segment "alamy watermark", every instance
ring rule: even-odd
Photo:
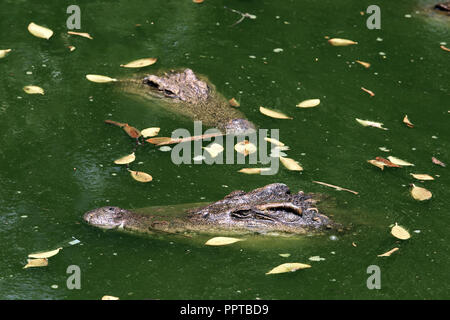
[[[261,172],[262,175],[273,175],[277,173],[279,168],[279,161],[278,150],[276,146],[271,149],[268,148],[269,142],[267,141],[269,130],[265,129],[253,130],[241,135],[234,135],[230,134],[226,135],[221,134],[219,130],[215,129],[209,129],[203,132],[201,121],[194,121],[194,132],[193,136],[209,137],[192,141],[189,140],[192,136],[189,130],[180,128],[173,131],[171,138],[177,140],[182,139],[186,142],[181,142],[174,146],[171,153],[171,159],[174,164],[230,164],[249,164],[253,165],[260,164],[266,166]],[[220,145],[219,150],[224,150],[224,152],[220,151],[213,156],[208,152],[208,148],[203,148],[202,141],[212,141],[211,145]],[[270,139],[279,141],[279,129],[270,129]],[[246,152],[236,152],[235,145],[251,146],[253,149]]]
[[[379,266],[375,265],[370,265],[367,269],[367,274],[371,274],[370,275],[367,279],[366,284],[368,289],[372,290],[375,289],[381,289],[381,271]]]
[[[377,5],[371,5],[367,8],[366,12],[371,15],[367,18],[366,23],[367,28],[371,30],[376,29],[381,29],[381,10],[379,6]]]
[[[77,5],[71,5],[67,7],[66,13],[71,15],[67,18],[66,23],[67,29],[72,30],[77,29],[81,29],[81,10],[79,6]]]

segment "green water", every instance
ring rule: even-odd
[[[82,14],[82,31],[91,33],[95,40],[66,36],[67,1],[22,1],[2,0],[0,49],[13,48],[13,52],[0,61],[1,84],[0,89],[0,299],[97,299],[106,294],[128,299],[349,299],[448,298],[449,267],[449,169],[432,164],[432,155],[450,165],[450,133],[448,52],[439,49],[440,42],[450,43],[449,20],[422,9],[434,1],[381,1],[381,30],[366,29],[366,16],[359,15],[373,2],[354,0],[288,1],[206,1],[200,5],[187,1],[78,1]],[[237,97],[246,116],[261,128],[280,128],[280,140],[290,146],[289,157],[299,160],[305,170],[301,173],[281,169],[276,176],[243,175],[237,172],[243,165],[173,165],[169,154],[149,145],[138,149],[133,169],[150,172],[155,180],[144,185],[131,179],[125,168],[114,165],[113,160],[132,151],[133,143],[120,129],[103,124],[104,119],[126,122],[138,128],[159,126],[163,137],[178,128],[192,128],[192,121],[161,110],[156,103],[127,95],[116,86],[91,83],[84,78],[87,73],[102,74],[123,79],[137,75],[118,65],[143,57],[158,57],[158,62],[140,73],[187,66],[209,78],[226,98]],[[322,192],[335,198],[334,219],[354,227],[333,242],[328,235],[293,239],[262,239],[258,236],[227,247],[206,247],[201,243],[209,237],[188,239],[160,236],[148,238],[98,230],[82,223],[82,213],[100,206],[111,205],[131,208],[218,200],[235,189],[249,190],[274,182],[285,182],[293,191]],[[431,202],[419,203],[409,196],[410,172],[439,175],[435,181],[420,183],[434,193]],[[28,253],[55,248],[61,244],[66,247],[43,268],[22,269]],[[365,161],[390,154],[414,163],[415,167],[381,171]],[[312,268],[278,276],[265,276],[265,272],[284,262],[310,263]],[[31,36],[26,29],[30,21],[53,28],[55,34],[49,41]],[[66,289],[67,266],[78,265],[81,270],[81,290]],[[367,289],[367,266],[378,265],[381,270],[381,290]],[[413,238],[400,243],[389,234],[389,226],[396,222],[409,229]],[[290,114],[294,120],[275,120],[258,113],[260,105]],[[331,47],[324,36],[348,38],[359,42],[355,47]],[[354,118],[383,122],[389,131],[361,127]],[[295,104],[309,98],[321,98],[321,105],[313,109],[297,109]],[[44,96],[24,94],[22,87],[30,84],[39,85],[47,91]],[[315,179],[359,191],[357,195],[314,184]],[[240,17],[222,5],[258,16],[229,28]],[[396,246],[401,249],[388,258],[376,257]],[[405,113],[416,126],[412,130],[401,123]],[[372,63],[370,70],[352,62],[357,59]],[[312,263],[307,258],[318,255],[327,260]],[[372,97],[360,90],[361,85],[377,94]],[[82,244],[66,245],[75,236]],[[389,154],[377,149],[383,146],[392,150]],[[291,258],[281,258],[279,253],[291,253]],[[72,53],[66,48],[69,44],[77,47]]]

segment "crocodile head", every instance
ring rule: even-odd
[[[279,232],[294,233],[300,234],[320,229],[329,228],[334,225],[328,217],[320,213],[314,205],[316,201],[309,195],[305,194],[301,191],[292,195],[289,189],[285,184],[279,183],[274,183],[261,188],[256,189],[247,193],[243,191],[236,191],[228,195],[224,199],[190,213],[189,218],[193,224],[205,225],[215,229],[241,230],[252,231],[259,233],[275,233]]]
[[[150,75],[144,78],[143,82],[148,85],[150,94],[157,97],[179,100],[189,103],[196,104],[200,102],[205,101],[209,98],[210,89],[207,83],[197,78],[197,77],[191,69],[186,69],[182,72],[176,72],[166,73],[162,76]]]
[[[110,229],[123,228],[125,224],[127,224],[132,217],[132,213],[124,209],[118,207],[108,206],[106,207],[102,207],[88,212],[84,214],[83,219],[88,223],[94,226],[105,229]]]
[[[314,206],[315,202],[312,197],[301,192],[291,194],[286,184],[274,183],[247,193],[243,191],[234,191],[223,199],[206,206],[185,211],[182,216],[165,215],[161,216],[154,209],[144,213],[138,213],[115,207],[103,207],[87,212],[83,218],[88,224],[105,229],[124,229],[135,232],[147,233],[157,230],[172,233],[188,231],[192,232],[224,234],[229,233],[245,233],[252,232],[266,234],[280,233],[295,234],[304,234],[311,231],[316,231],[337,226],[328,217],[320,213]]]

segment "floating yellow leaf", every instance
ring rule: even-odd
[[[27,259],[27,264],[22,268],[24,269],[32,267],[41,267],[48,266],[48,260],[45,258],[40,258],[36,259]]]
[[[76,47],[71,45],[67,47],[69,48],[68,49],[72,52],[76,49]]]
[[[407,115],[406,114],[403,120],[403,124],[404,122],[408,127],[413,128],[414,126],[410,121]]]
[[[378,128],[385,130],[389,130],[387,128],[383,128],[383,123],[375,122],[367,120],[363,120],[356,118],[355,118],[357,122],[364,126],[368,126]]]
[[[279,256],[286,258],[291,256],[291,254],[289,253],[282,253],[284,254],[279,254]]]
[[[411,173],[411,174],[415,179],[422,180],[434,180],[434,177],[431,176],[427,174],[415,174]]]
[[[402,227],[395,223],[391,230],[391,234],[395,237],[401,240],[406,240],[410,238],[411,237],[408,231]]]
[[[130,173],[133,179],[134,179],[137,181],[145,183],[149,182],[153,180],[152,176],[144,172],[138,171],[128,170]]]
[[[106,295],[102,297],[101,300],[119,300],[119,298],[114,296],[112,296]]]
[[[355,61],[366,68],[368,68],[372,65],[370,63],[358,60]]]
[[[232,244],[236,242],[243,241],[243,239],[234,238],[228,237],[216,237],[209,239],[205,244],[205,245],[214,246],[219,246]]]
[[[303,169],[299,164],[298,162],[290,158],[286,158],[281,156],[279,157],[284,167],[285,166],[288,170],[295,171],[303,171]]]
[[[300,263],[284,263],[274,268],[268,272],[267,271],[266,275],[271,274],[276,274],[289,272],[293,272],[297,270],[302,269],[311,268],[311,265]]]
[[[158,127],[150,127],[152,128],[147,128],[143,130],[141,130],[141,135],[145,138],[151,137],[155,136],[159,134],[160,128]]]
[[[28,31],[33,35],[37,37],[47,39],[47,40],[53,35],[53,31],[45,27],[41,26],[38,25],[32,22],[28,25]]]
[[[12,51],[11,49],[2,49],[4,50],[0,50],[0,58],[4,58],[8,53]]]
[[[234,98],[233,98],[229,100],[229,104],[234,107],[240,107],[240,105],[238,101]]]
[[[135,161],[136,157],[134,151],[133,153],[126,156],[120,158],[114,161],[115,164],[120,164],[118,165],[124,164],[128,164],[134,161]]]
[[[213,158],[218,157],[216,156],[224,150],[224,149],[222,145],[217,143],[213,143],[207,146],[208,147],[203,147],[210,155]]]
[[[142,58],[144,59],[139,59],[128,63],[123,65],[124,64],[120,65],[121,67],[130,68],[140,68],[152,65],[157,62],[157,58]]]
[[[345,46],[357,44],[359,42],[352,41],[352,40],[337,38],[333,38],[328,40],[329,43],[334,46]]]
[[[257,151],[257,147],[253,144],[248,141],[249,140],[245,140],[240,142],[235,145],[234,149],[238,152],[245,155],[246,156],[253,153]]]
[[[261,172],[268,171],[271,169],[269,168],[244,168],[242,169],[237,172],[248,174],[261,174]]]
[[[37,86],[29,85],[30,86],[26,86],[22,89],[28,94],[39,94],[44,95],[44,91],[41,87]]]
[[[382,162],[375,160],[368,160],[369,163],[381,169],[381,170],[385,170],[384,169],[385,164]]]
[[[199,4],[204,2],[204,0],[192,0],[193,2]]]
[[[169,144],[175,141],[170,137],[157,137],[155,138],[150,138],[146,140],[148,142],[156,145]]]
[[[414,166],[414,164],[408,162],[398,158],[392,156],[388,156],[388,160],[397,165],[402,166]]]
[[[117,79],[108,77],[109,76],[97,75],[93,74],[89,74],[85,77],[90,81],[98,83],[105,83],[118,81]]]
[[[92,40],[93,39],[89,33],[76,32],[72,31],[68,31],[67,33],[71,35],[75,35],[87,38]]]
[[[272,138],[270,138],[264,137],[264,140],[271,143],[272,144],[276,145],[277,146],[281,146],[279,147],[285,146],[285,144],[276,139]]]
[[[260,105],[259,111],[263,114],[270,117],[278,119],[293,119],[293,118],[286,115],[280,112],[278,112],[265,108],[261,106]]]
[[[309,108],[318,106],[320,103],[320,99],[307,99],[309,100],[305,100],[297,104],[297,107],[302,108]]]
[[[61,249],[62,251],[62,247],[56,249],[55,250],[44,252],[29,254],[28,257],[30,258],[41,259],[45,258],[49,258],[58,254]]]
[[[432,193],[428,190],[424,188],[416,186],[413,183],[412,187],[411,192],[412,197],[416,200],[421,201],[428,200],[432,198]]]
[[[378,257],[387,257],[391,255],[393,253],[399,250],[399,248],[395,247],[397,248],[394,248],[390,250],[389,251],[382,254],[378,255]]]

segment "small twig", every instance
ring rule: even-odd
[[[177,144],[179,143],[206,139],[214,137],[226,135],[222,133],[214,133],[212,134],[208,134],[195,136],[184,138],[173,139],[168,137],[160,137],[147,139],[146,141],[150,143],[155,144],[158,146],[166,145],[171,144]]]
[[[241,18],[233,24],[229,26],[232,27],[238,24],[244,20],[245,18],[256,19],[256,16],[252,14],[247,13],[243,13],[237,10],[236,10],[225,6],[223,7],[233,12],[241,15]]]
[[[350,192],[357,195],[358,193],[358,192],[348,189],[341,187],[326,183],[318,181],[311,181],[314,183],[320,184],[326,186],[331,187],[337,190],[341,190],[345,191]]]

